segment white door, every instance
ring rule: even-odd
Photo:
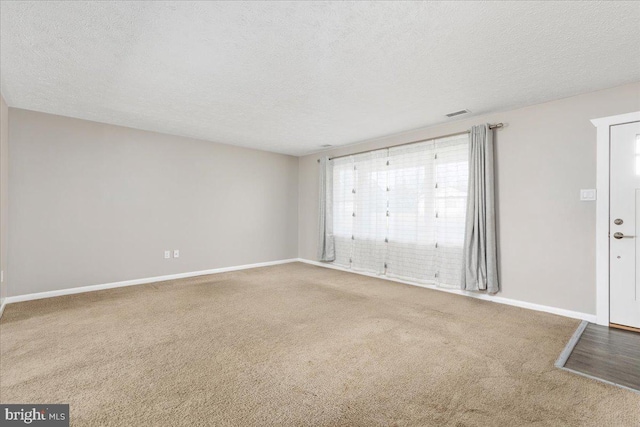
[[[640,328],[640,121],[626,124],[611,126],[610,187],[610,323]]]

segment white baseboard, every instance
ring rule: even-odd
[[[299,258],[298,261],[309,264],[323,267],[381,279],[436,290],[498,303],[534,310],[587,321],[592,323],[596,323],[596,315],[573,311],[565,309],[533,303],[492,295],[438,287],[434,285],[423,284],[361,272],[325,263]]]
[[[550,313],[567,317],[584,320],[595,323],[597,319],[595,315],[548,306],[502,297],[453,289],[441,288],[434,285],[423,284],[356,271],[325,263],[298,258],[227,267],[146,278],[72,288],[36,293],[7,297],[0,307],[0,318],[7,304],[46,298],[128,286],[158,282],[199,276],[282,264],[294,262],[299,262],[376,278],[446,292],[528,309]]]
[[[161,276],[123,281],[110,283],[86,286],[43,292],[7,297],[3,306],[7,304],[60,296],[115,288],[165,281],[233,271],[242,270],[288,263],[297,262],[298,258],[258,263],[220,268]]]
[[[5,298],[0,305],[0,318],[1,318],[4,311],[5,307],[7,304],[7,299]]]

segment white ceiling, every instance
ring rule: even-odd
[[[320,150],[321,144],[341,145],[447,121],[446,113],[466,108],[477,114],[514,108],[640,80],[640,2],[140,2],[1,2],[0,79],[2,92],[10,106],[296,155]]]

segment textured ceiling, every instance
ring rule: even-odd
[[[296,155],[318,151],[323,144],[341,145],[447,121],[445,114],[468,107],[475,114],[510,109],[640,80],[640,2],[140,2],[1,2],[0,75],[1,90],[10,106]]]

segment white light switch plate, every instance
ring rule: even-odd
[[[167,251],[169,250],[165,251],[164,252],[164,258],[166,259],[170,259],[171,257],[171,251]]]
[[[174,250],[173,253],[173,257],[175,258],[179,258],[180,254],[179,250]]]
[[[581,189],[580,192],[580,200],[583,201],[592,201],[596,200],[596,189]]]

